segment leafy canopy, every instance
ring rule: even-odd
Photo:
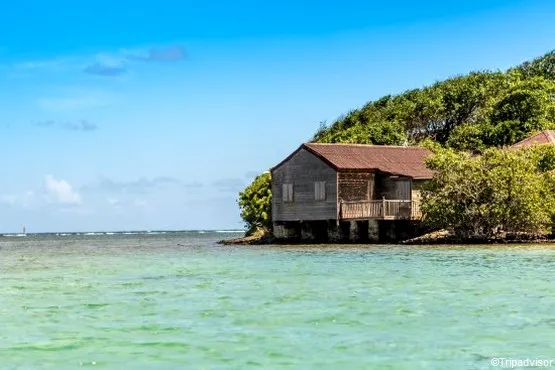
[[[426,139],[432,139],[445,146],[462,150],[482,151],[486,148],[511,145],[537,131],[552,128],[555,121],[555,52],[551,52],[540,58],[525,63],[506,72],[473,72],[467,75],[453,77],[424,88],[410,90],[396,96],[388,95],[340,117],[329,126],[322,126],[313,138],[315,142],[338,143],[388,144],[393,145],[416,144]]]
[[[426,222],[433,227],[449,229],[462,238],[490,238],[504,232],[545,232],[551,225],[555,216],[555,148],[549,144],[513,151],[492,148],[477,156],[448,149],[435,148],[436,152],[426,164],[437,173],[422,194],[422,209],[426,217]]]
[[[267,231],[271,230],[271,205],[272,201],[271,182],[271,174],[267,172],[255,178],[253,182],[239,194],[238,203],[241,209],[241,216],[247,227],[247,234],[249,235],[260,229]]]

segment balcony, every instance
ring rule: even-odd
[[[400,219],[409,220],[419,220],[423,217],[420,208],[420,202],[413,200],[384,200],[359,201],[353,202],[339,202],[339,216],[341,220],[366,220],[370,219],[383,220],[396,220]]]

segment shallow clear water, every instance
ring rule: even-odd
[[[0,238],[0,368],[74,369],[78,367],[148,369],[298,368],[303,369],[489,369],[491,357],[555,359],[555,248],[551,246],[440,247],[360,246],[296,247],[232,247],[215,245],[216,240],[235,235],[221,234],[176,233],[159,235],[65,236]]]

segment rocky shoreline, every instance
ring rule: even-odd
[[[399,242],[397,244],[410,246],[411,245],[452,245],[457,244],[461,245],[492,244],[513,244],[518,243],[522,244],[547,243],[555,243],[555,235],[544,234],[522,233],[506,233],[494,238],[475,238],[461,239],[446,230],[441,230],[428,233],[418,237]],[[316,243],[318,242],[290,240],[283,240],[275,238],[270,232],[258,232],[252,235],[239,238],[218,241],[218,244],[225,245],[243,245],[298,244],[337,244],[332,242]]]
[[[465,245],[480,244],[489,244],[540,243],[551,243],[555,242],[554,235],[534,233],[504,233],[492,238],[460,238],[446,230],[440,230],[425,234],[421,236],[400,242],[400,244],[407,245],[427,245],[450,244],[461,244]]]
[[[242,237],[233,239],[222,240],[217,243],[223,245],[258,245],[277,244],[278,240],[274,237],[272,233],[266,229],[260,228],[254,232],[250,235],[246,235]]]

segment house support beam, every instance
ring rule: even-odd
[[[309,222],[301,222],[301,240],[303,241],[312,242],[310,241],[315,241],[315,236],[313,228],[311,223]]]
[[[300,228],[298,222],[274,222],[273,227],[273,232],[274,236],[278,239],[297,239],[301,237]]]
[[[379,221],[377,220],[372,220],[372,219],[368,221],[368,241],[372,243],[376,243],[379,242]]]
[[[340,224],[335,220],[330,220],[328,223],[327,236],[328,234],[328,241],[332,243],[338,243],[344,241],[345,237],[345,236],[342,229]]]
[[[349,242],[357,242],[360,240],[360,236],[359,223],[356,221],[350,221],[349,236]]]

